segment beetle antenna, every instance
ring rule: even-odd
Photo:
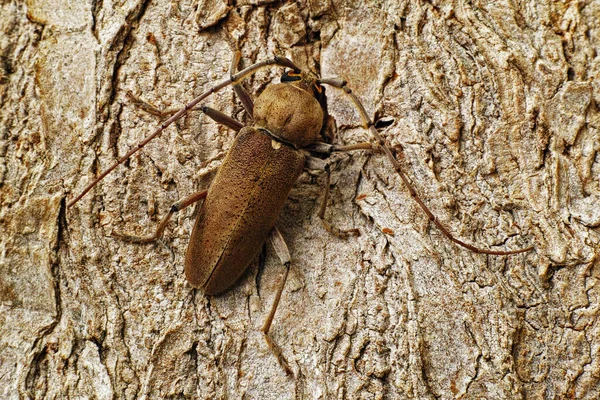
[[[231,84],[235,84],[264,67],[275,65],[293,69],[294,71],[299,72],[300,70],[292,61],[284,57],[276,56],[274,58],[258,62],[232,75],[227,79],[209,89],[190,102],[160,125],[153,133],[149,135],[136,146],[120,158],[116,162],[103,172],[92,182],[76,197],[68,203],[68,209],[75,204],[83,197],[99,182],[108,174],[151,141],[170,125],[185,115],[189,110],[193,108],[200,102],[210,95]]]
[[[495,255],[509,255],[527,252],[533,249],[533,246],[517,250],[507,251],[497,251],[479,248],[464,242],[454,236],[440,223],[436,217],[419,197],[416,191],[402,170],[401,165],[392,153],[381,136],[377,131],[374,125],[361,102],[358,98],[347,85],[345,80],[334,78],[329,79],[319,79],[318,83],[328,85],[340,89],[347,94],[358,111],[360,115],[364,128],[368,129],[384,152],[398,174],[408,189],[411,197],[415,200],[428,217],[442,233],[446,237],[453,242],[476,253]]]

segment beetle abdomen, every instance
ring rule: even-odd
[[[282,209],[289,192],[303,169],[305,160],[300,152],[271,138],[266,134],[251,127],[245,127],[239,133],[217,174],[196,220],[186,255],[185,274],[192,286],[202,288],[206,294],[218,294],[232,286],[243,273],[252,260],[257,256]]]

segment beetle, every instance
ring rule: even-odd
[[[511,251],[486,250],[468,244],[456,238],[442,225],[419,197],[394,155],[376,129],[360,101],[341,79],[317,79],[304,72],[287,58],[276,56],[235,73],[241,55],[236,51],[230,70],[230,78],[212,87],[182,108],[160,125],[156,130],[104,172],[68,204],[70,208],[105,176],[211,94],[231,84],[253,121],[251,125],[245,126],[228,116],[208,107],[201,107],[202,111],[212,119],[237,131],[237,135],[209,189],[198,192],[174,204],[152,236],[142,237],[113,233],[113,235],[132,242],[147,243],[157,240],[163,233],[169,219],[174,213],[200,200],[204,200],[195,222],[186,254],[184,270],[187,280],[193,287],[202,289],[206,295],[217,295],[231,288],[257,256],[266,240],[270,238],[280,259],[286,266],[285,275],[262,330],[269,345],[286,371],[292,373],[277,345],[271,340],[268,334],[289,270],[291,258],[281,235],[274,226],[290,191],[305,167],[327,170],[326,194],[319,215],[326,229],[339,236],[355,235],[357,230],[339,231],[323,220],[329,185],[329,161],[311,156],[316,153],[328,156],[337,152],[378,148],[383,152],[407,187],[411,196],[443,234],[455,243],[477,253],[497,255],[508,255],[531,251],[533,246]],[[327,120],[324,84],[343,91],[357,109],[365,129],[369,130],[376,144],[367,142],[346,146],[328,144],[322,141],[322,133]],[[241,80],[260,69],[272,65],[288,68],[281,77],[281,83],[268,85],[254,102],[241,86]]]

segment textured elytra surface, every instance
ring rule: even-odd
[[[0,392],[2,398],[323,398],[595,399],[599,397],[597,298],[600,187],[599,80],[600,7],[597,2],[330,2],[208,1],[192,2],[54,3],[30,1],[27,6],[4,2],[0,7],[0,321]],[[316,74],[346,78],[373,118],[386,123],[381,133],[397,150],[420,195],[449,229],[464,240],[497,249],[535,245],[532,253],[507,257],[481,256],[455,246],[430,225],[381,154],[354,153],[333,172],[328,218],[340,228],[358,227],[362,236],[344,241],[326,234],[317,217],[324,175],[304,173],[293,190],[278,224],[294,256],[291,275],[271,331],[296,374],[286,377],[259,333],[283,271],[270,247],[261,273],[255,261],[234,290],[211,299],[190,288],[183,276],[183,259],[193,219],[193,209],[175,217],[161,243],[142,246],[123,243],[109,237],[112,230],[149,233],[174,201],[206,186],[235,135],[196,113],[190,114],[107,178],[74,208],[65,211],[63,199],[75,195],[102,170],[159,124],[160,118],[141,110],[127,93],[161,108],[178,107],[227,74],[233,45],[242,49],[244,65],[282,53]],[[339,126],[338,142],[355,143],[368,138],[348,100],[328,89],[329,110]],[[209,98],[207,104],[248,122],[230,89]],[[255,95],[277,79],[281,69],[259,71],[245,86]]]

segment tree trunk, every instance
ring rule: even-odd
[[[30,398],[417,399],[597,399],[600,395],[600,341],[598,279],[600,272],[600,3],[596,1],[440,1],[353,2],[318,0],[293,2],[202,0],[195,1],[47,2],[31,1],[0,4],[0,316],[0,398]],[[141,107],[136,98],[161,109],[178,108],[227,75],[235,47],[243,53],[242,67],[280,53],[318,76],[345,78],[399,159],[420,196],[449,231],[466,242],[499,251],[534,246],[534,251],[512,256],[491,256],[472,253],[446,239],[417,205],[383,153],[358,151],[343,157],[333,170],[327,217],[337,228],[358,228],[360,236],[343,240],[326,233],[318,218],[326,175],[305,171],[292,191],[278,224],[293,256],[291,271],[271,332],[295,374],[287,377],[260,333],[285,269],[269,245],[262,264],[257,259],[231,291],[212,298],[190,287],[183,274],[183,262],[196,206],[175,215],[161,241],[147,245],[131,244],[112,238],[111,231],[150,234],[175,201],[207,186],[236,134],[193,111],[107,177],[71,209],[65,205],[95,177],[157,127],[162,119]],[[336,142],[348,144],[370,139],[348,97],[328,87],[328,108],[338,127]],[[204,103],[251,124],[229,87],[208,98]],[[282,74],[282,68],[263,69],[244,82],[254,97]]]

